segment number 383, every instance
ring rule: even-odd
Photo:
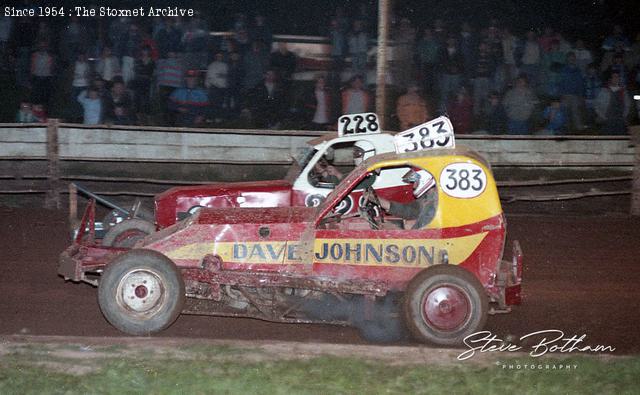
[[[478,165],[470,163],[455,163],[449,165],[444,168],[441,174],[440,180],[443,191],[452,197],[463,198],[472,198],[478,196],[485,190],[487,182],[487,177],[485,171]]]

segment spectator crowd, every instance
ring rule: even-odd
[[[68,18],[63,28],[55,32],[47,19],[0,17],[0,65],[3,75],[13,73],[18,91],[23,92],[15,122],[46,122],[48,108],[62,107],[56,117],[87,124],[156,125],[195,127],[220,125],[265,128],[294,128],[333,129],[339,114],[373,111],[375,56],[371,56],[376,24],[373,15],[364,5],[348,16],[340,6],[326,22],[326,36],[331,48],[312,85],[293,80],[295,72],[303,70],[302,63],[284,42],[274,42],[269,23],[263,15],[236,14],[227,34],[211,35],[206,22],[199,15],[192,18]],[[637,117],[631,94],[640,88],[640,33],[632,42],[619,25],[613,26],[608,36],[599,44],[568,36],[549,27],[529,30],[519,36],[495,19],[479,27],[465,22],[456,27],[440,18],[418,28],[409,18],[393,18],[391,29],[391,59],[387,79],[394,88],[393,121],[402,131],[443,113],[451,117],[456,133],[527,134],[625,134],[628,123]]]

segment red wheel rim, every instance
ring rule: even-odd
[[[429,290],[423,298],[422,305],[423,318],[428,325],[442,331],[452,331],[458,329],[467,321],[471,311],[471,302],[464,292],[459,288],[450,284],[446,284]]]

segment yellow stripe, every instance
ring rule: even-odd
[[[449,264],[459,264],[469,257],[486,236],[487,232],[462,237],[443,239],[317,239],[314,243],[314,262],[341,265],[345,264],[352,265],[410,267],[420,267],[443,263],[442,258],[447,255]],[[248,242],[244,243],[226,242],[214,242],[192,243],[164,253],[170,258],[176,260],[199,260],[209,253],[220,256],[224,262],[230,262],[246,264],[302,264],[298,242]]]

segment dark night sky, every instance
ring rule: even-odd
[[[416,24],[420,26],[428,25],[433,19],[439,16],[451,21],[455,31],[462,20],[466,20],[476,27],[486,26],[490,18],[497,18],[510,27],[518,34],[529,28],[539,28],[548,24],[567,33],[571,37],[583,37],[589,39],[596,39],[610,32],[612,23],[621,23],[625,28],[628,35],[640,30],[640,8],[637,1],[611,0],[575,0],[571,1],[539,0],[391,0],[392,7],[399,16],[407,16]],[[348,14],[354,12],[359,3],[367,3],[375,16],[378,0],[284,0],[274,1],[252,0],[241,1],[237,0],[157,0],[144,2],[129,0],[103,0],[85,1],[81,0],[41,1],[35,0],[27,3],[39,3],[53,5],[85,5],[92,4],[123,8],[131,8],[142,5],[191,7],[200,11],[209,22],[212,30],[226,30],[235,13],[244,12],[249,14],[260,12],[267,16],[273,27],[274,33],[295,34],[322,34],[321,28],[337,5],[342,5]]]

